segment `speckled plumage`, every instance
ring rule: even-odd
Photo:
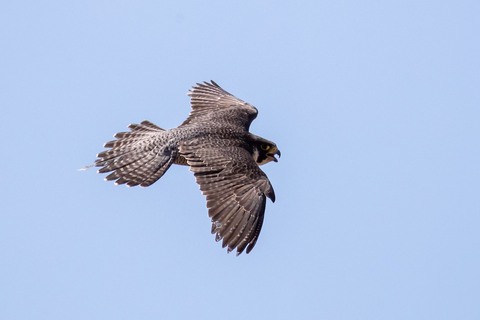
[[[165,130],[148,121],[129,125],[130,132],[122,132],[114,135],[117,140],[107,142],[104,146],[109,149],[98,154],[95,166],[100,167],[99,173],[112,172],[105,179],[129,186],[149,186],[161,178],[172,164],[189,165],[194,174],[202,192],[206,197],[209,216],[212,220],[212,234],[216,234],[216,241],[223,240],[222,247],[228,246],[228,252],[237,249],[237,256],[246,249],[246,253],[250,252],[256,244],[263,223],[267,196],[275,202],[275,194],[269,180],[258,166],[276,160],[275,155],[281,155],[274,143],[249,133],[249,126],[256,117],[258,112],[256,108],[233,96],[212,81],[194,86],[188,94],[191,98],[192,111],[187,119],[177,128]]]

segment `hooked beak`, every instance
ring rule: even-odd
[[[271,153],[267,153],[268,156],[271,157],[274,162],[278,162],[278,159],[274,156],[277,155],[278,155],[279,159],[281,157],[281,153],[280,150],[276,149],[275,152]]]

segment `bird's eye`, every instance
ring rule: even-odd
[[[266,151],[270,149],[270,146],[263,144],[262,146],[261,144],[261,149]]]

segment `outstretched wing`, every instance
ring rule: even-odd
[[[255,245],[261,230],[264,218],[267,197],[275,201],[274,191],[265,173],[260,169],[246,149],[236,146],[215,146],[215,143],[199,144],[185,142],[180,144],[180,153],[186,158],[191,170],[194,174],[202,192],[206,197],[209,216],[212,220],[212,234],[216,234],[216,241],[223,239],[222,247],[228,246],[228,252],[237,249],[237,255],[241,254],[246,247],[246,253],[250,252]]]
[[[222,121],[228,119],[238,125],[245,127],[247,132],[252,121],[256,118],[258,111],[255,107],[237,98],[226,91],[213,81],[211,83],[205,82],[203,84],[197,83],[197,85],[192,87],[187,95],[191,97],[191,104],[192,110],[188,118],[181,124],[184,125],[194,123],[203,123],[221,120]]]

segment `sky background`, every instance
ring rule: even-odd
[[[0,319],[116,319],[480,319],[480,1],[168,1],[19,1],[3,1],[0,12],[0,81],[2,182],[0,188]],[[241,99],[258,107],[259,114],[250,131],[275,142],[283,153],[280,161],[262,167],[276,190],[277,202],[267,202],[266,217],[258,243],[250,255],[227,254],[211,233],[205,202],[188,167],[173,166],[162,179],[149,188],[116,186],[94,170],[76,171],[92,163],[115,132],[127,131],[126,125],[147,119],[166,129],[182,124],[190,110],[187,92],[194,83],[212,79]]]

